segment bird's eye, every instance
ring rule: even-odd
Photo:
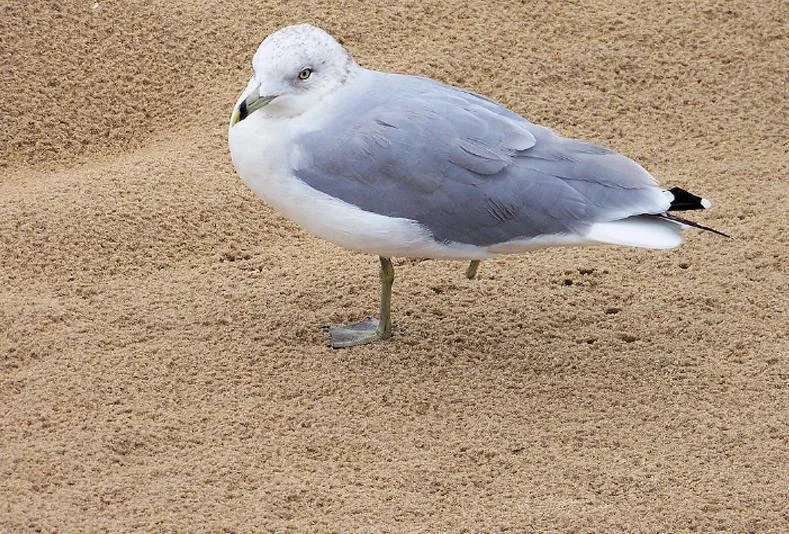
[[[309,78],[312,73],[312,69],[308,68],[305,68],[299,72],[298,77],[301,80],[305,80]]]

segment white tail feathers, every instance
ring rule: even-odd
[[[681,234],[683,228],[682,224],[668,220],[649,216],[637,216],[616,221],[592,224],[585,237],[593,242],[626,246],[660,249],[668,249],[678,247],[683,241]]]

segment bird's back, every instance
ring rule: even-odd
[[[584,235],[592,225],[667,211],[672,196],[658,188],[650,174],[629,158],[595,144],[563,137],[548,128],[533,124],[488,98],[424,78],[363,70],[349,88],[335,98],[323,127],[294,138],[301,151],[311,156],[293,170],[297,177],[313,188],[370,212],[417,221],[426,227],[438,241],[464,243],[482,247],[552,235]]]

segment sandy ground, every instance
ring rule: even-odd
[[[776,532],[789,530],[789,296],[787,214],[789,33],[786,2],[533,2],[492,4],[483,0],[439,2],[257,2],[194,0],[174,3],[9,1],[0,6],[0,470],[0,532],[139,531],[475,532],[486,531],[649,532],[686,531]],[[359,319],[377,308],[377,260],[323,243],[274,213],[241,184],[230,165],[225,132],[231,106],[249,76],[251,56],[261,38],[281,26],[302,20],[319,24],[341,39],[363,66],[431,76],[487,94],[537,122],[611,146],[638,160],[668,186],[679,185],[714,199],[716,206],[696,219],[733,234],[731,241],[695,231],[678,251],[661,252],[613,248],[547,250],[483,263],[479,280],[466,281],[461,262],[397,260],[394,298],[396,336],[391,342],[339,351],[328,349],[321,324]]]

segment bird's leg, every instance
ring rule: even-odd
[[[471,260],[465,274],[467,278],[471,280],[475,278],[480,264],[480,260]]]
[[[390,258],[379,257],[381,266],[380,271],[380,280],[381,284],[380,295],[380,311],[379,315],[380,319],[377,333],[380,339],[386,339],[392,336],[391,307],[391,303],[392,287],[394,279],[394,269]]]
[[[390,312],[392,287],[394,278],[394,270],[390,258],[380,257],[380,279],[381,283],[380,296],[380,321],[370,317],[361,322],[345,325],[333,325],[326,327],[331,337],[331,347],[340,348],[364,344],[392,337],[392,325]]]

